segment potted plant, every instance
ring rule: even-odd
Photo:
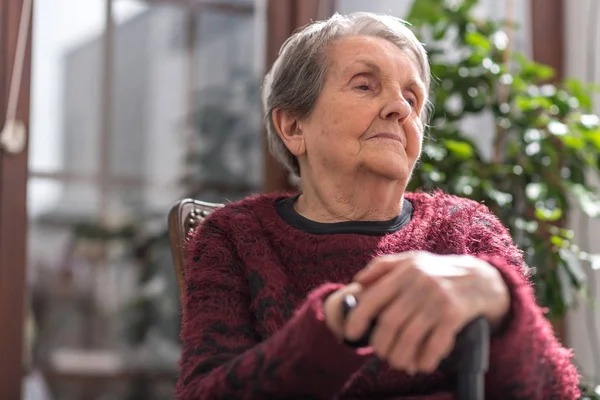
[[[587,175],[600,172],[600,119],[592,113],[592,87],[576,80],[567,80],[554,84],[548,83],[553,74],[552,68],[533,62],[521,53],[511,52],[506,27],[513,28],[505,22],[475,19],[471,12],[476,0],[453,2],[438,0],[415,1],[407,19],[413,24],[414,31],[427,44],[434,81],[429,131],[420,163],[410,184],[410,189],[432,190],[436,188],[485,203],[502,221],[525,254],[527,264],[537,270],[532,279],[539,304],[549,309],[548,317],[557,326],[576,299],[575,292],[584,293],[586,286],[586,268],[600,266],[598,256],[583,251],[576,245],[573,232],[565,227],[569,209],[576,207],[590,217],[600,216],[600,200]],[[463,127],[464,117],[487,115],[491,121],[488,130],[493,142],[491,154],[485,154]],[[586,398],[600,398],[591,390],[586,390]]]

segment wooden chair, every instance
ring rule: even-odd
[[[170,210],[168,216],[168,232],[172,257],[180,295],[184,292],[184,262],[185,258],[184,245],[186,241],[200,223],[213,211],[223,206],[223,204],[204,202],[187,198],[177,202]]]

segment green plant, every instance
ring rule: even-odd
[[[422,159],[411,183],[411,189],[431,190],[436,188],[485,203],[509,229],[515,241],[524,252],[527,264],[538,271],[532,278],[539,303],[549,309],[548,319],[560,320],[574,303],[574,292],[586,293],[586,266],[597,269],[600,265],[598,256],[584,252],[576,245],[573,232],[565,228],[568,211],[575,206],[591,218],[600,216],[600,199],[594,187],[589,183],[589,173],[600,173],[600,119],[591,112],[593,87],[576,80],[557,81],[551,68],[531,61],[525,55],[511,51],[509,35],[514,26],[509,21],[478,20],[472,16],[472,9],[478,0],[449,1],[439,0],[416,0],[408,17],[417,33],[427,43],[434,83],[432,97],[433,111],[430,122],[430,138],[425,142]],[[491,121],[488,131],[493,143],[491,155],[485,155],[477,145],[473,135],[464,132],[464,117],[487,115]],[[600,399],[593,383],[581,383],[582,399]],[[485,126],[478,133],[485,133]]]
[[[424,144],[423,155],[411,184],[411,189],[430,190],[436,188],[483,202],[495,213],[510,230],[517,244],[524,250],[527,264],[538,269],[533,278],[539,303],[549,309],[549,319],[561,318],[574,301],[574,291],[585,291],[586,276],[584,265],[595,267],[599,264],[598,257],[582,251],[575,245],[573,232],[564,226],[570,207],[577,207],[592,218],[600,215],[600,201],[595,189],[588,183],[587,172],[600,172],[600,119],[592,113],[591,87],[575,80],[567,80],[554,84],[548,83],[553,76],[553,69],[530,60],[522,54],[511,51],[507,31],[513,28],[509,23],[490,20],[479,20],[472,16],[472,8],[478,1],[419,0],[415,2],[408,18],[417,34],[427,43],[434,83],[432,101],[434,108],[430,122],[430,137]],[[463,128],[464,117],[488,114],[493,121],[488,128],[493,139],[493,153],[487,157],[476,144],[473,135],[468,135]]]

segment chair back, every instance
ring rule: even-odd
[[[168,214],[168,233],[172,258],[180,294],[184,292],[184,278],[185,244],[188,238],[210,213],[216,209],[223,207],[223,204],[205,202],[193,199],[186,198],[173,205]]]

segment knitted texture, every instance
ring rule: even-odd
[[[413,376],[394,370],[364,349],[355,350],[338,341],[325,325],[322,307],[326,296],[344,285],[374,257],[413,250],[421,250],[441,254],[471,254],[487,261],[499,270],[511,293],[511,308],[506,324],[490,340],[490,369],[486,376],[486,399],[570,400],[578,398],[578,373],[571,363],[572,354],[558,343],[541,309],[536,303],[522,255],[499,220],[484,206],[472,201],[437,192],[433,193],[406,193],[414,208],[412,219],[402,230],[382,236],[350,234],[310,234],[291,227],[277,214],[275,201],[284,195],[262,195],[231,204],[212,213],[191,238],[187,246],[186,289],[182,296],[182,351],[179,380],[176,389],[176,399],[403,399],[438,400],[455,399],[456,377],[453,371],[437,371]]]

